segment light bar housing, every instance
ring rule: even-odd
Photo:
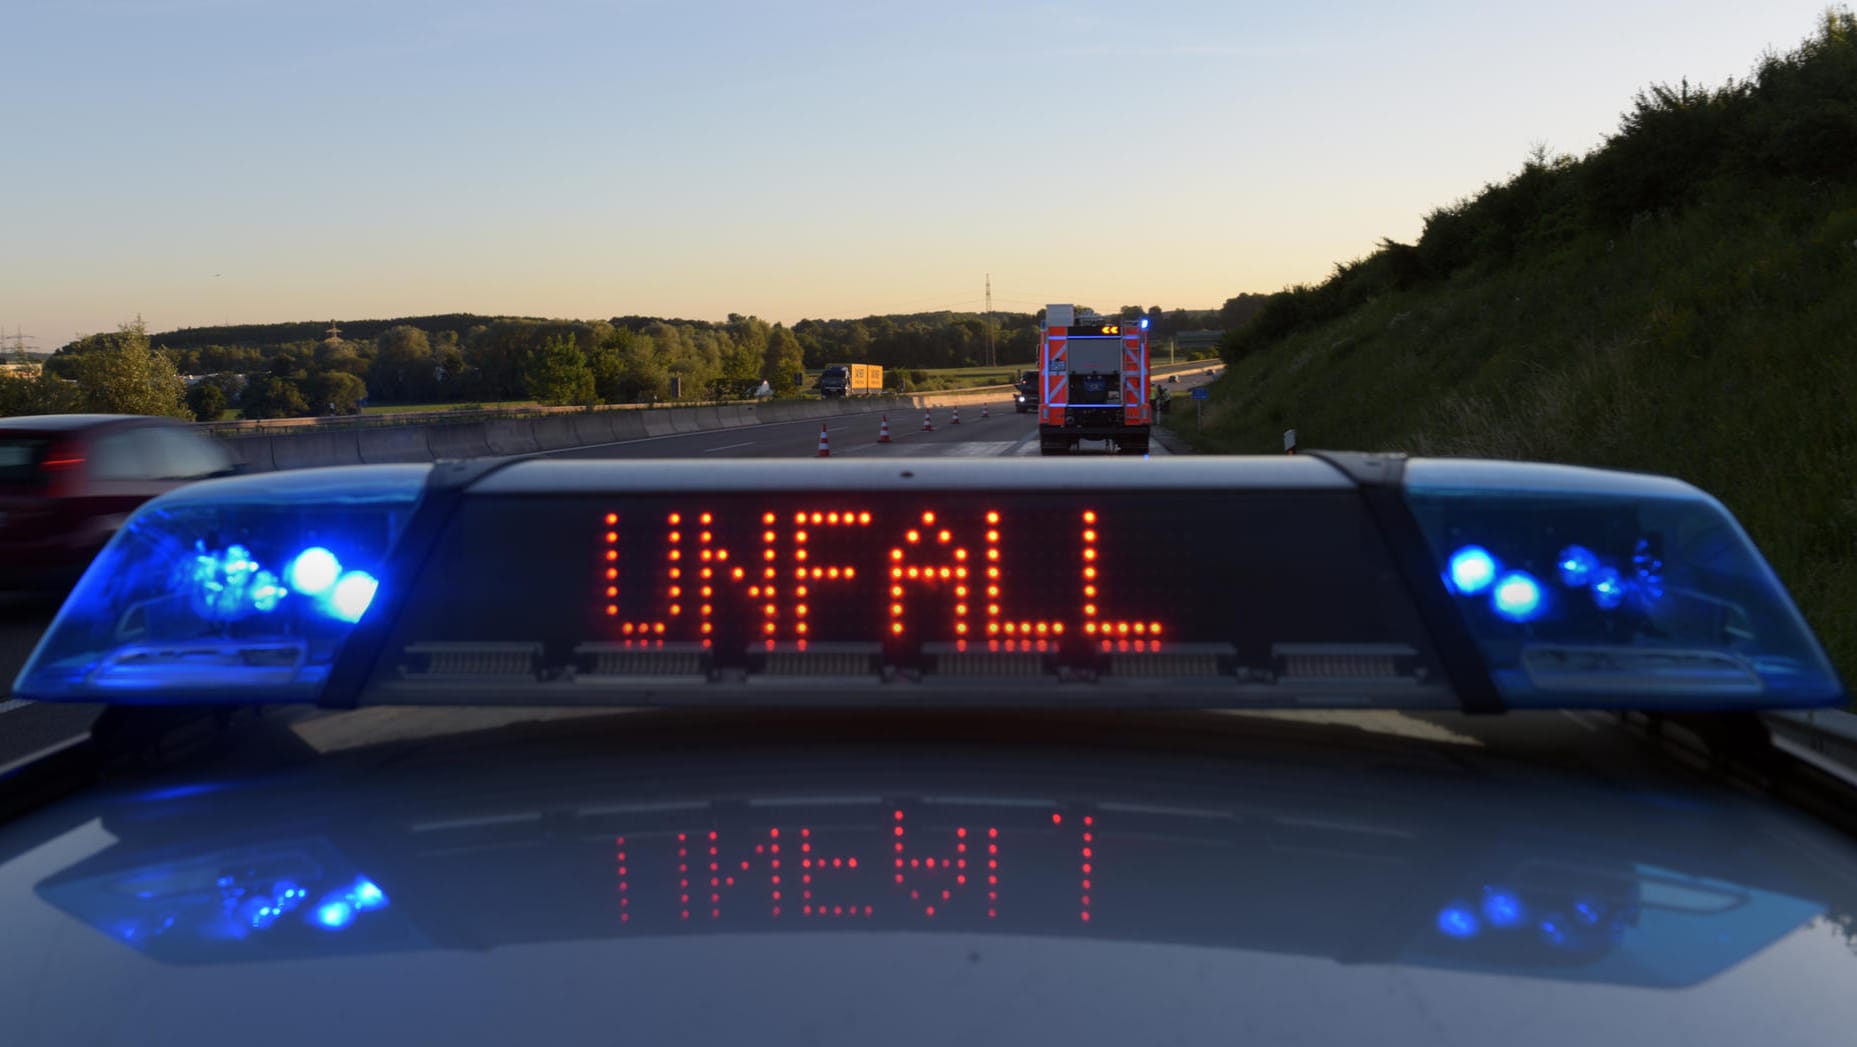
[[[1598,707],[1681,709],[1804,707],[1842,703],[1845,691],[1787,594],[1728,512],[1696,488],[1664,478],[1544,465],[1329,455],[1259,458],[727,462],[547,460],[312,470],[198,484],[151,503],[126,527],[80,584],[15,686],[21,698],[76,701],[795,707],[1421,708]]]

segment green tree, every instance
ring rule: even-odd
[[[784,326],[776,324],[768,336],[763,358],[763,376],[769,383],[776,395],[790,395],[798,391],[800,378],[804,367],[802,346],[792,332]]]
[[[9,416],[72,413],[81,409],[81,396],[76,385],[69,380],[42,373],[32,377],[0,377],[0,415]]]
[[[305,377],[298,384],[311,412],[317,414],[353,414],[359,412],[360,404],[367,396],[367,386],[361,379],[341,371],[326,371]]]
[[[596,396],[602,403],[621,403],[625,399],[623,385],[625,374],[624,350],[632,346],[639,337],[627,330],[611,330],[586,353],[588,365],[594,377]]]
[[[117,332],[97,337],[94,345],[77,358],[75,375],[83,410],[100,413],[133,414],[188,418],[193,417],[185,402],[185,387],[170,360],[151,347],[144,323],[138,318],[134,323],[122,325]]]
[[[530,359],[525,369],[525,385],[530,395],[543,403],[554,405],[592,403],[596,396],[595,378],[584,353],[571,335],[556,335],[548,338]]]
[[[422,329],[409,325],[397,325],[382,332],[376,341],[375,359],[368,377],[368,387],[375,398],[392,402],[415,402],[430,398],[434,393],[436,365],[428,337]]]
[[[261,419],[308,416],[311,412],[302,394],[293,381],[270,374],[256,374],[250,378],[240,398],[241,414],[248,419]]]
[[[187,405],[196,420],[205,422],[218,420],[226,409],[228,402],[225,394],[219,386],[205,381],[200,381],[188,388],[186,396]]]

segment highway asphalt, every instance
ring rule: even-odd
[[[826,430],[831,457],[978,457],[1039,455],[1036,414],[1017,414],[1009,398],[997,402],[961,405],[957,425],[954,410],[943,406],[929,412],[934,429],[925,432],[921,413],[887,412],[891,442],[877,442],[885,412],[877,411],[834,417]],[[821,433],[819,421],[799,421],[665,436],[552,452],[549,457],[632,459],[657,458],[743,458],[816,457]],[[0,695],[0,767],[87,732],[101,707],[20,702]],[[56,611],[57,600],[0,596],[0,682],[9,687]],[[1176,413],[1191,411],[1188,389],[1211,380],[1196,372],[1171,385]],[[1169,453],[1157,439],[1150,450],[1155,457]],[[1085,453],[1102,445],[1085,444]]]

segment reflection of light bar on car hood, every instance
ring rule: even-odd
[[[1736,523],[1714,500],[1676,480],[1549,466],[1316,454],[1289,458],[1190,458],[1173,461],[496,462],[303,471],[195,485],[150,504],[127,525],[76,590],[15,687],[21,697],[56,700],[417,703],[1192,707],[1228,708],[1512,706],[1769,707],[1839,703],[1844,691],[1787,595]]]

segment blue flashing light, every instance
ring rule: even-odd
[[[332,613],[340,620],[357,623],[372,601],[378,588],[378,582],[372,575],[361,571],[350,571],[342,576],[334,585],[329,596],[329,606]]]
[[[254,576],[250,592],[250,598],[253,608],[262,613],[268,613],[274,610],[282,599],[289,591],[279,584],[277,577],[269,571],[260,570]]]
[[[1609,567],[1601,567],[1596,574],[1591,588],[1594,604],[1602,610],[1613,610],[1621,606],[1627,593],[1626,584],[1616,569]]]
[[[1570,939],[1569,930],[1565,919],[1560,913],[1554,913],[1544,918],[1539,925],[1540,936],[1545,943],[1558,948],[1568,946]]]
[[[1589,584],[1599,567],[1598,557],[1589,549],[1579,545],[1572,545],[1562,550],[1558,558],[1559,573],[1562,584],[1570,588],[1580,588]]]
[[[1635,546],[1632,560],[1634,588],[1645,601],[1654,601],[1662,598],[1664,591],[1662,560],[1655,555],[1648,540],[1640,539]]]
[[[363,878],[358,880],[350,892],[350,898],[355,908],[364,911],[380,908],[387,904],[387,899],[383,891],[370,880]]]
[[[1448,937],[1461,940],[1472,938],[1479,933],[1480,925],[1477,916],[1468,908],[1462,905],[1453,904],[1440,911],[1437,917],[1436,924],[1438,931]]]
[[[197,613],[208,620],[233,621],[274,608],[283,594],[274,575],[261,569],[244,545],[230,545],[221,552],[209,551],[203,541],[196,541],[194,558],[189,571],[190,602]]]
[[[317,546],[305,550],[297,555],[286,570],[285,578],[294,590],[308,596],[320,596],[334,586],[341,575],[341,563],[329,549]]]
[[[340,930],[350,925],[356,914],[355,908],[347,899],[337,899],[326,901],[315,909],[312,915],[314,924],[329,930]]]
[[[1470,545],[1459,549],[1451,555],[1448,561],[1448,575],[1451,586],[1459,593],[1474,595],[1485,590],[1494,582],[1499,570],[1497,562],[1488,551],[1480,546]]]
[[[1527,622],[1539,617],[1545,608],[1545,599],[1540,585],[1531,575],[1521,571],[1510,571],[1495,582],[1491,598],[1491,606],[1497,615],[1514,622]]]
[[[1501,889],[1492,887],[1485,890],[1482,906],[1482,914],[1492,927],[1500,929],[1509,929],[1521,925],[1525,919],[1525,910],[1519,898],[1511,892]]]
[[[210,701],[295,702],[315,699],[355,620],[367,609],[401,530],[422,498],[430,465],[397,465],[278,472],[189,484],[149,502],[125,523],[73,591],[14,686],[14,696],[42,701],[132,700],[152,704]]]

